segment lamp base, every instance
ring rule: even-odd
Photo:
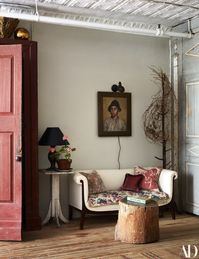
[[[51,165],[50,166],[47,170],[51,171],[56,170],[56,165],[55,167],[56,161],[55,155],[56,151],[54,152],[49,151],[48,155],[48,159]]]

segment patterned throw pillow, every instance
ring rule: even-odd
[[[136,175],[126,174],[125,177],[123,184],[121,188],[121,190],[132,191],[139,192],[140,188],[139,185],[141,181],[144,177],[143,175]]]
[[[92,194],[99,193],[105,191],[106,189],[104,185],[103,181],[100,176],[96,171],[94,171],[91,173],[79,172],[87,178],[88,182],[88,187],[89,195]]]
[[[135,174],[139,175],[143,175],[144,177],[141,181],[139,187],[140,185],[140,188],[145,190],[160,191],[158,183],[159,182],[159,178],[161,170],[160,168],[156,167],[151,167],[145,168],[138,166],[134,168],[134,170]]]

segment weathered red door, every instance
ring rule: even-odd
[[[16,159],[17,154],[20,150],[21,146],[21,113],[22,91],[22,49],[21,45],[1,45],[0,48],[0,240],[21,240],[22,220],[22,175],[21,162]]]

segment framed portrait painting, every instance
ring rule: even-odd
[[[98,135],[101,136],[131,136],[131,93],[125,93],[105,92],[98,92]]]

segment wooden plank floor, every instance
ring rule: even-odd
[[[178,215],[176,220],[171,220],[170,215],[160,218],[160,239],[158,242],[147,244],[130,244],[122,243],[119,241],[114,241],[114,231],[117,217],[113,216],[101,217],[98,216],[87,219],[84,230],[79,230],[79,224],[78,220],[73,220],[69,223],[62,225],[61,228],[57,228],[54,222],[44,226],[41,231],[28,232],[24,233],[24,242],[8,242],[0,241],[0,257],[1,259],[52,258],[58,259],[63,258],[78,259],[83,258],[87,259],[91,258],[108,259],[129,259],[127,258],[140,259],[144,258],[153,259],[159,259],[163,258],[168,259],[185,258],[182,251],[182,246],[190,244],[196,245],[199,251],[199,217],[186,214]],[[198,256],[194,258],[199,258],[199,254]]]

